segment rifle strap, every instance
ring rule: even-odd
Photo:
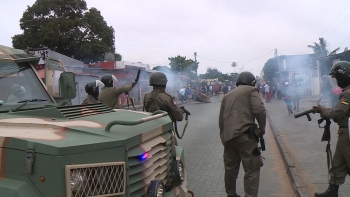
[[[328,172],[333,166],[332,153],[330,145],[330,141],[328,141],[326,148],[327,160],[327,164]],[[330,176],[329,179],[330,181]],[[329,174],[328,175],[329,177]]]

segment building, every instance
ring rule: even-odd
[[[276,79],[273,80],[276,82],[282,84],[285,82],[289,82],[289,84],[298,86],[300,91],[301,96],[319,95],[319,80],[318,71],[316,66],[314,66],[315,58],[315,54],[304,54],[302,55],[292,55],[278,56],[278,64],[279,70]]]

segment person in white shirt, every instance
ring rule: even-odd
[[[271,102],[271,101],[270,86],[268,85],[269,83],[270,82],[266,83],[264,87],[265,89],[266,99],[266,103]]]

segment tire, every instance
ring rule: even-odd
[[[165,196],[165,188],[164,183],[160,180],[152,180],[147,190],[147,197],[158,197],[157,192],[159,187],[162,187],[163,192],[164,193],[160,196],[163,197]]]

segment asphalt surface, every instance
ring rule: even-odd
[[[323,130],[318,127],[317,120],[321,117],[317,114],[311,114],[312,121],[308,121],[306,117],[301,117],[297,119],[288,115],[287,109],[285,104],[282,100],[272,99],[272,102],[265,104],[267,110],[271,119],[278,131],[287,148],[286,154],[288,154],[294,162],[297,174],[299,175],[304,186],[307,190],[309,196],[314,196],[315,191],[322,192],[326,190],[328,186],[328,173],[326,160],[327,160],[326,152],[325,151],[327,142],[321,142]],[[310,109],[313,105],[317,105],[318,96],[313,97],[300,98],[300,112]],[[332,122],[331,127],[331,148],[334,155],[337,139],[337,133],[338,127],[336,123]],[[347,177],[345,184],[341,186],[339,190],[339,197],[350,197],[350,179]],[[297,113],[299,112],[295,111],[293,112]]]
[[[185,147],[185,161],[188,183],[188,188],[194,192],[196,197],[226,197],[224,181],[223,147],[219,136],[218,119],[220,103],[223,95],[219,97],[211,97],[212,103],[205,103],[195,102],[183,104],[187,110],[191,112],[187,129],[183,139],[178,140],[180,146]],[[261,170],[259,194],[260,197],[294,197],[295,195],[290,182],[275,141],[269,125],[267,125],[265,137],[266,151],[261,155],[265,157],[264,164]],[[244,173],[242,165],[237,182],[237,191],[239,195],[244,196],[244,192],[243,179]],[[181,133],[185,122],[183,121],[177,125]],[[180,101],[178,104],[182,105]]]

